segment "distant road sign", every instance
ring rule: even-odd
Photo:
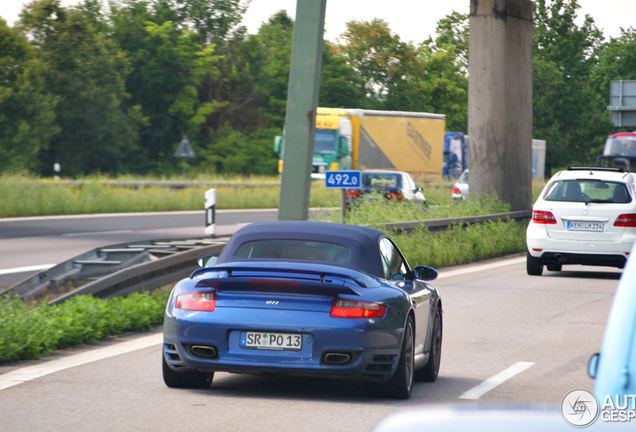
[[[174,157],[183,159],[186,158],[195,158],[196,156],[187,137],[184,136],[179,146],[174,155]]]
[[[337,171],[326,171],[325,176],[325,186],[328,188],[361,188],[361,171],[346,170],[348,171]]]

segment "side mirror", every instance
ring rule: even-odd
[[[211,256],[205,256],[198,259],[197,263],[199,267],[209,267],[213,266],[216,262],[218,260],[219,256],[215,255]]]
[[[600,357],[600,353],[596,353],[591,356],[591,357],[588,364],[588,374],[591,378],[596,379],[597,373]]]
[[[421,265],[416,267],[413,271],[415,278],[426,281],[431,281],[436,279],[439,273],[434,269],[430,267]]]

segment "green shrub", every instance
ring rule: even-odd
[[[47,354],[54,350],[84,343],[94,342],[108,335],[116,335],[124,332],[148,330],[151,326],[162,322],[169,291],[160,290],[150,294],[133,294],[127,297],[116,297],[109,300],[102,300],[89,296],[77,296],[60,305],[51,306],[46,303],[28,305],[18,300],[4,299],[0,300],[0,363],[26,359],[34,359]]]
[[[411,265],[426,265],[436,268],[464,264],[513,253],[524,251],[526,247],[525,240],[525,231],[526,225],[507,221],[499,221],[473,225],[463,228],[457,225],[442,233],[432,233],[422,226],[418,228],[409,234],[396,235],[392,236]]]

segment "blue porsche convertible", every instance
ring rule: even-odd
[[[364,227],[322,222],[291,221],[255,223],[242,228],[234,234],[218,257],[206,257],[200,260],[201,267],[175,286],[168,302],[164,319],[163,376],[166,385],[175,388],[205,388],[210,386],[215,372],[222,371],[237,373],[274,373],[364,380],[365,393],[379,397],[410,398],[413,381],[435,381],[440,365],[442,337],[442,303],[438,291],[429,282],[437,277],[436,270],[425,266],[411,267],[390,237],[379,231]]]

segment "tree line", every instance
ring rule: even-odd
[[[25,6],[13,28],[0,18],[0,172],[26,172],[42,176],[52,176],[54,163],[61,164],[63,176],[71,177],[95,173],[171,175],[181,170],[173,155],[183,136],[187,136],[198,158],[190,162],[195,171],[214,173],[275,174],[277,165],[272,141],[283,129],[294,21],[284,10],[268,18],[254,35],[240,24],[251,0],[119,0],[104,7],[100,0],[85,0],[75,7],[64,7],[59,0],[36,0]],[[402,41],[384,20],[350,21],[336,41],[324,41],[319,106],[446,113],[448,131],[467,132],[468,44],[468,16],[454,12],[438,21],[436,33],[422,42]],[[607,110],[610,80],[636,79],[636,34],[633,28],[623,29],[619,37],[606,40],[589,15],[581,25],[577,25],[578,0],[536,0],[534,18],[534,138],[547,140],[546,165],[551,168],[577,163],[591,163],[602,150],[605,137],[614,132]]]

